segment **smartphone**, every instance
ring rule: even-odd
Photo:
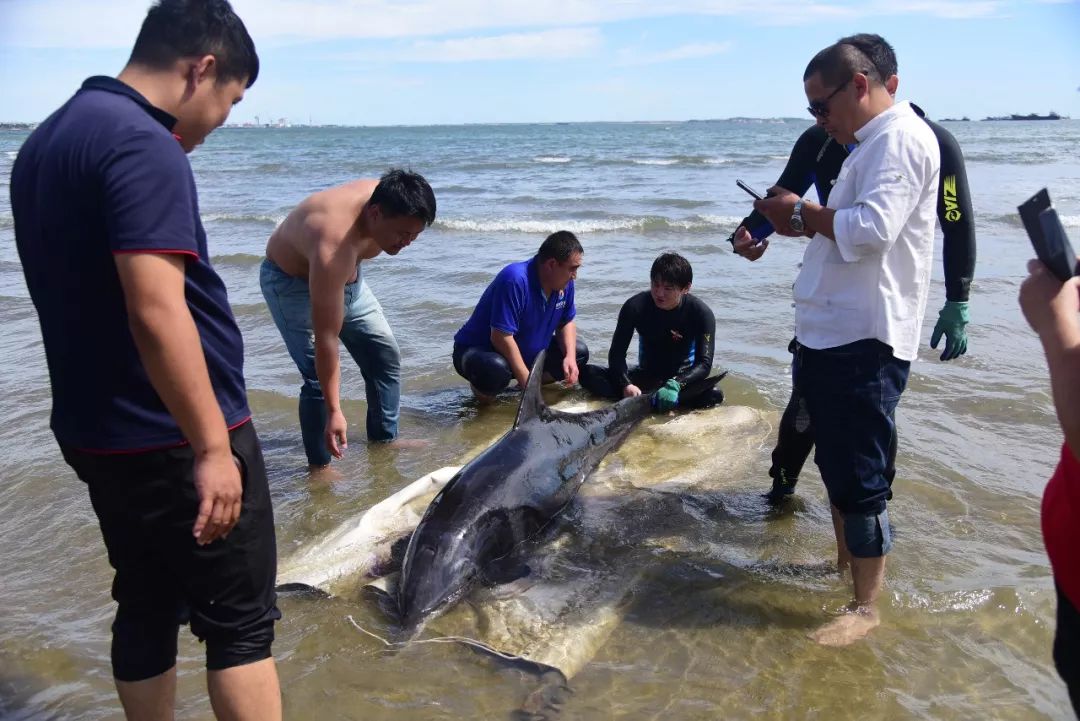
[[[740,179],[737,179],[736,182],[739,187],[755,198],[760,200],[765,198],[760,194]]]
[[[1063,283],[1078,273],[1077,258],[1067,237],[1055,209],[1051,207],[1048,191],[1045,187],[1017,208],[1026,231],[1039,259]]]

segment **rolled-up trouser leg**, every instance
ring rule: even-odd
[[[892,496],[891,488],[896,440],[895,410],[908,378],[910,363],[893,357],[891,348],[877,340],[869,339],[834,348],[817,350],[801,346],[796,350],[795,389],[805,398],[816,441],[815,458],[832,503],[845,518],[845,534],[851,553],[857,557],[875,557],[888,553],[890,540],[886,513],[886,503]]]

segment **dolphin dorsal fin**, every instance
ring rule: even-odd
[[[538,417],[545,406],[541,393],[541,389],[546,353],[545,349],[536,356],[525,387],[514,424],[515,428],[530,420]]]

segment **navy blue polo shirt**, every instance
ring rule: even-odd
[[[513,335],[526,365],[531,367],[537,355],[549,345],[556,330],[574,319],[576,312],[574,301],[574,284],[571,280],[565,289],[546,297],[541,286],[534,258],[528,261],[510,264],[503,268],[485,290],[470,318],[454,337],[455,344],[494,350],[490,340],[491,328]]]
[[[29,291],[39,316],[53,393],[51,426],[61,446],[103,452],[137,452],[184,443],[183,434],[150,383],[131,334],[114,255],[122,253],[164,253],[186,256],[185,295],[201,339],[212,386],[230,429],[250,418],[244,383],[242,337],[229,306],[225,286],[210,264],[191,165],[171,131],[176,119],[153,106],[135,90],[113,78],[93,77],[66,103],[34,130],[16,156],[10,188],[17,246]]]

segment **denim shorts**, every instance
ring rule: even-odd
[[[849,550],[859,558],[887,554],[890,543],[885,503],[891,498],[897,447],[895,410],[908,379],[911,362],[895,359],[889,346],[875,339],[869,339],[833,348],[816,350],[797,344],[793,368],[795,391],[803,396],[815,435],[815,457],[831,502],[845,516]]]

